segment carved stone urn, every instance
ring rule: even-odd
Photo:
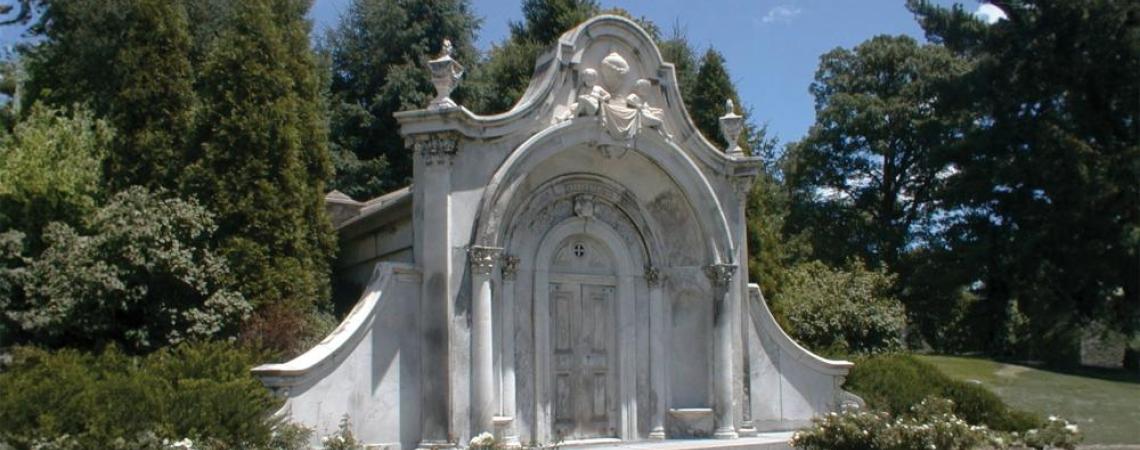
[[[734,105],[731,99],[726,100],[726,114],[719,118],[719,122],[722,135],[728,144],[725,153],[732,157],[744,157],[743,149],[738,142],[739,136],[743,130],[744,118],[734,112]]]
[[[464,73],[464,67],[452,58],[453,46],[449,40],[444,40],[440,56],[428,62],[432,77],[432,82],[437,92],[437,96],[429,105],[428,110],[455,108],[459,106],[449,97],[451,92],[457,87]]]

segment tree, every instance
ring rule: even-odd
[[[961,8],[945,9],[923,1],[908,2],[931,40],[943,44],[956,54],[976,59],[976,65],[959,79],[962,100],[956,107],[977,119],[948,158],[958,170],[947,181],[946,206],[957,213],[943,226],[951,237],[947,250],[973,252],[979,290],[994,311],[1008,310],[1011,303],[1025,313],[1041,347],[1039,356],[1051,356],[1076,326],[1093,319],[1102,320],[1133,336],[1140,334],[1140,190],[1140,126],[1140,80],[1134,75],[1140,72],[1140,4],[1104,0],[1072,2],[1012,1],[995,2],[1009,17],[987,27]],[[1136,348],[1125,357],[1140,365]]]
[[[425,61],[438,56],[444,39],[450,40],[457,51],[454,57],[470,68],[476,66],[479,58],[473,44],[480,20],[474,16],[468,0],[399,1],[395,0],[354,0],[336,28],[330,31],[321,45],[331,63],[331,144],[337,171],[334,187],[354,198],[369,198],[409,183],[412,173],[412,155],[405,147],[392,113],[402,110],[423,108],[434,95]],[[470,100],[477,94],[477,84],[463,83],[454,95],[461,103]]]
[[[84,216],[94,211],[103,199],[101,168],[102,161],[109,152],[114,134],[105,121],[95,119],[90,111],[80,108],[70,113],[35,104],[24,120],[18,123],[11,134],[0,138],[0,230],[19,230],[29,238],[26,244],[32,254],[38,254],[42,247],[40,236],[44,227],[50,222],[59,221],[77,225]]]
[[[846,269],[834,269],[818,261],[798,265],[789,271],[787,283],[775,301],[774,309],[783,312],[790,327],[787,331],[799,341],[816,351],[831,355],[846,355],[854,353],[871,353],[901,349],[905,316],[901,303],[890,294],[893,289],[893,277],[884,270],[868,270],[856,259]]]
[[[801,201],[798,220],[813,231],[817,255],[833,263],[841,263],[851,254],[857,255],[872,265],[897,269],[900,256],[932,216],[939,184],[947,168],[937,153],[960,135],[962,121],[941,111],[948,93],[947,83],[964,72],[968,64],[938,45],[920,45],[908,36],[878,36],[849,50],[840,48],[823,55],[811,90],[816,101],[816,121],[803,141],[792,147],[789,181]]]
[[[211,241],[215,228],[212,215],[198,204],[151,193],[137,186],[116,194],[107,205],[94,212],[84,224],[91,234],[82,233],[68,225],[54,221],[44,230],[45,251],[33,258],[18,257],[18,237],[9,232],[5,239],[9,244],[4,259],[9,261],[3,277],[10,294],[3,300],[4,322],[25,339],[43,345],[99,349],[112,342],[134,352],[143,352],[186,340],[233,336],[251,306],[235,291],[224,259],[214,251]],[[23,259],[22,264],[12,264],[12,259]]]
[[[233,269],[239,289],[258,310],[256,317],[304,318],[315,313],[318,306],[326,306],[329,295],[329,263],[336,241],[322,203],[326,184],[332,174],[327,149],[327,131],[315,58],[309,46],[308,24],[304,17],[308,3],[303,0],[253,0],[235,3],[221,33],[206,56],[199,82],[202,109],[196,134],[199,142],[181,179],[183,192],[201,199],[217,216],[219,242]],[[293,350],[307,334],[323,332],[314,329],[286,330],[254,321],[252,337],[278,350]]]
[[[523,21],[510,23],[510,35],[504,43],[492,46],[486,62],[473,76],[475,82],[484,84],[488,95],[472,106],[472,110],[486,114],[503,112],[510,109],[522,96],[531,79],[537,58],[552,45],[562,34],[600,12],[600,8],[596,0],[524,0],[522,5]]]
[[[114,146],[105,161],[106,181],[112,192],[131,185],[173,188],[184,162],[182,156],[190,140],[195,100],[193,67],[191,57],[192,42],[186,12],[182,2],[163,0],[114,0],[101,2],[77,1],[46,2],[35,33],[43,40],[24,49],[28,78],[24,101],[27,106],[39,101],[55,107],[69,107],[75,103],[88,105],[100,117],[106,118],[117,131]]]

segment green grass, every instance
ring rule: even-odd
[[[918,356],[921,360],[931,363],[950,376],[962,380],[976,380],[1000,396],[1009,406],[1039,413],[1044,416],[1056,415],[1078,424],[1085,435],[1085,444],[1140,444],[1140,376],[1116,370],[1081,369],[1063,373],[979,358],[939,356]]]

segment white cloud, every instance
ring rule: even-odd
[[[1007,14],[999,7],[990,3],[982,3],[974,13],[974,16],[987,24],[991,25],[1001,20],[1007,20],[1008,18]]]
[[[787,5],[779,5],[770,9],[767,13],[761,20],[763,24],[778,22],[789,23],[804,11],[800,8]]]

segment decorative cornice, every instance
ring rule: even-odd
[[[459,140],[457,135],[453,133],[431,133],[429,134],[417,135],[410,138],[410,145],[417,155],[421,157],[426,165],[445,164],[450,165],[458,149]]]
[[[495,265],[495,263],[502,249],[496,247],[472,246],[468,248],[469,263],[474,274],[483,275],[490,275]]]
[[[715,286],[721,287],[725,287],[730,284],[737,266],[732,264],[712,264],[705,267],[705,272]]]
[[[518,256],[508,254],[504,254],[502,257],[502,276],[504,280],[515,280],[520,260]]]

